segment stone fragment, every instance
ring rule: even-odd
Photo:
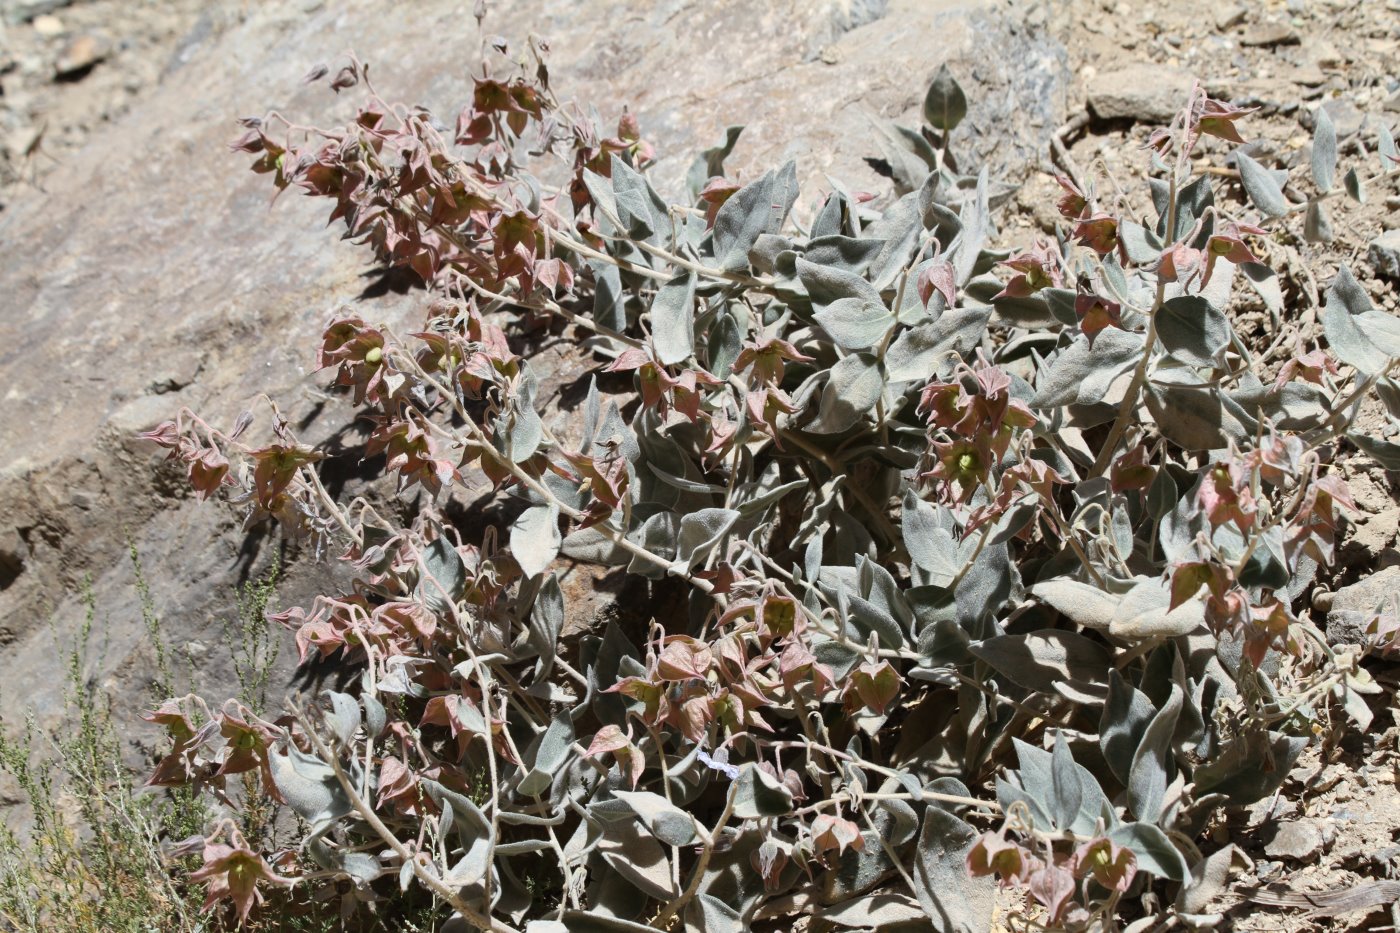
[[[47,38],[62,34],[65,28],[61,19],[51,14],[44,14],[33,19],[32,26],[39,35]]]
[[[1374,238],[1368,245],[1367,258],[1375,272],[1379,276],[1391,279],[1400,279],[1400,230],[1390,230]]]
[[[1146,123],[1167,123],[1184,105],[1192,87],[1193,77],[1183,70],[1141,62],[1122,69],[1102,73],[1096,76],[1088,90],[1088,105],[1093,115],[1100,120],[1129,119]]]
[[[55,63],[55,74],[58,79],[75,79],[80,77],[107,57],[110,51],[110,43],[101,37],[90,33],[78,36],[70,43]]]
[[[1336,45],[1327,38],[1309,39],[1302,50],[1304,60],[1308,63],[1324,69],[1331,69],[1340,67],[1344,60]]]
[[[1376,613],[1377,606],[1383,605],[1388,598],[1400,592],[1400,567],[1391,566],[1383,569],[1358,582],[1342,588],[1335,593],[1331,609],[1327,616],[1326,635],[1330,644],[1363,644],[1366,640],[1365,629]]]
[[[1301,820],[1283,822],[1278,825],[1273,837],[1265,846],[1264,853],[1272,858],[1285,858],[1301,862],[1310,860],[1320,852],[1325,844],[1324,836],[1320,828],[1312,821]]]
[[[1248,29],[1240,39],[1242,45],[1253,47],[1269,47],[1281,45],[1295,44],[1300,41],[1299,35],[1289,24],[1279,21],[1271,21],[1258,24]]]
[[[1234,28],[1244,22],[1248,14],[1247,8],[1240,4],[1225,4],[1215,10],[1215,22],[1217,29],[1222,31]]]
[[[29,21],[46,14],[50,14],[71,4],[73,0],[8,0],[4,3],[0,3],[0,16],[10,23],[19,23]]]

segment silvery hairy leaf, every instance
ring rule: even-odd
[[[891,384],[922,381],[935,377],[942,378],[954,368],[962,355],[971,351],[980,344],[993,309],[985,307],[948,309],[935,321],[906,329],[891,343],[885,355],[887,378]]]
[[[885,382],[881,367],[874,355],[867,353],[858,353],[845,357],[831,368],[827,383],[823,389],[816,418],[804,426],[804,430],[815,433],[840,433],[856,425],[865,415],[873,410],[883,394]]]
[[[675,846],[686,846],[696,839],[695,819],[659,795],[652,792],[613,790],[614,797],[625,802],[652,834],[664,844]]]
[[[1154,824],[1160,818],[1163,800],[1173,769],[1171,747],[1172,738],[1183,703],[1183,691],[1175,684],[1171,684],[1171,692],[1168,699],[1155,714],[1144,731],[1130,767],[1127,789],[1130,810],[1141,820]]]
[[[1142,738],[1157,712],[1149,697],[1130,683],[1116,669],[1109,672],[1109,688],[1100,721],[1099,736],[1101,751],[1114,776],[1126,786],[1130,780],[1134,759],[1142,742]]]
[[[611,157],[611,184],[618,217],[622,228],[638,239],[660,244],[666,243],[671,239],[672,227],[668,207],[651,186],[649,181],[615,153]]]
[[[858,350],[871,347],[880,342],[894,324],[895,319],[882,302],[853,297],[844,297],[834,301],[813,315],[838,346],[848,350]]]
[[[1036,392],[1030,403],[1034,408],[1049,408],[1075,403],[1086,404],[1098,401],[1112,378],[1131,367],[1141,357],[1144,339],[1141,335],[1109,328],[1099,333],[1091,345],[1087,337],[1079,335],[1069,347],[1061,351],[1037,377]]]
[[[713,238],[715,257],[721,269],[728,272],[740,272],[748,269],[750,250],[761,235],[779,233],[798,194],[795,162],[789,161],[782,169],[769,172],[732,195],[721,208],[714,221]]]
[[[274,782],[289,806],[314,827],[323,826],[352,812],[353,808],[330,765],[288,743],[286,756],[275,752],[268,755],[268,763]]]
[[[1304,237],[1307,242],[1314,243],[1328,243],[1335,239],[1330,219],[1324,204],[1321,200],[1314,200],[1309,202],[1305,215],[1304,228]]]
[[[956,816],[938,807],[929,807],[926,811],[912,869],[915,893],[920,905],[939,933],[991,933],[994,902],[994,887],[991,877],[972,878],[966,870],[967,854],[979,834],[974,828]]]
[[[1347,170],[1343,177],[1344,188],[1348,196],[1358,204],[1366,204],[1367,196],[1364,183],[1354,167]]]
[[[1394,358],[1400,357],[1400,320],[1373,307],[1367,294],[1346,266],[1341,266],[1326,293],[1325,304],[1319,315],[1331,350],[1340,360],[1367,375],[1383,373]]]
[[[657,291],[651,307],[652,342],[660,362],[667,365],[683,363],[694,351],[694,311],[696,278],[694,272],[684,272],[663,284]]]
[[[1184,858],[1165,833],[1156,826],[1142,822],[1123,824],[1108,833],[1110,840],[1133,851],[1136,856],[1139,870],[1173,881],[1180,881],[1188,874],[1188,867]]]
[[[572,746],[575,736],[572,720],[568,712],[563,712],[554,716],[549,726],[525,752],[524,756],[527,767],[517,789],[522,795],[537,796],[548,790],[555,776],[572,755]]]
[[[735,795],[733,810],[735,816],[740,819],[753,819],[786,815],[791,811],[793,802],[791,790],[763,770],[750,763],[742,766],[740,775],[729,792]]]
[[[1047,694],[1061,694],[1082,703],[1102,702],[1108,688],[1103,681],[1106,670],[1112,666],[1109,651],[1099,643],[1076,633],[1060,630],[1048,629],[1034,633],[1001,635],[969,644],[969,651],[1012,682],[1026,689]]]
[[[675,540],[675,566],[677,570],[688,572],[705,559],[738,519],[739,513],[735,510],[719,508],[708,508],[682,516]]]
[[[1049,806],[1051,816],[1057,825],[1070,826],[1078,816],[1081,806],[1083,790],[1072,754],[1062,732],[1057,732],[1051,760],[1051,787],[1047,802]]]
[[[449,614],[452,605],[464,595],[466,587],[466,571],[457,552],[445,534],[440,535],[423,550],[423,576],[418,585],[416,596],[432,611],[441,615]]]
[[[559,510],[557,504],[530,506],[520,515],[512,526],[510,534],[510,550],[527,578],[544,572],[558,555],[562,542],[562,537],[559,527]]]
[[[529,642],[540,658],[537,678],[547,677],[552,669],[565,619],[565,606],[557,575],[552,573],[545,580],[531,608],[527,629]]]
[[[1283,193],[1280,183],[1271,172],[1243,152],[1237,152],[1236,157],[1241,177],[1241,182],[1252,204],[1267,217],[1278,217],[1288,212],[1289,204]]]
[[[360,705],[354,698],[346,694],[333,691],[325,691],[325,695],[332,706],[324,718],[341,746],[350,745],[360,727],[361,719]]]
[[[1055,821],[1050,801],[1054,783],[1052,753],[1028,744],[1018,738],[1012,738],[1018,759],[1018,770],[1008,775],[1009,781],[999,782],[997,795],[1005,807],[1013,799],[1025,799],[1031,806],[1032,815],[1037,819],[1037,827],[1061,830],[1067,829],[1077,833],[1093,833],[1101,819],[1110,830],[1119,824],[1108,801],[1093,774],[1081,765],[1074,764],[1073,773],[1078,776],[1080,787],[1080,807],[1068,827]]]
[[[1167,351],[1187,362],[1199,366],[1217,366],[1222,352],[1230,345],[1233,332],[1227,317],[1205,300],[1197,296],[1180,296],[1166,300],[1156,314],[1158,335]]]
[[[1329,192],[1333,186],[1338,157],[1337,136],[1334,124],[1325,107],[1319,107],[1315,112],[1315,126],[1312,144],[1311,161],[1312,176],[1320,192]]]
[[[724,175],[724,161],[732,152],[744,128],[743,124],[726,127],[724,140],[715,146],[703,150],[696,156],[687,172],[686,183],[689,200],[693,203],[699,199],[701,192],[710,178]]]
[[[463,856],[450,868],[451,882],[462,887],[479,883],[490,869],[489,859],[492,837],[491,823],[471,799],[434,781],[425,779],[422,783],[429,796],[450,819],[450,825],[455,829]]]

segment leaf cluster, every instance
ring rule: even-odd
[[[329,323],[317,358],[371,423],[365,454],[383,454],[386,473],[426,492],[405,520],[362,499],[335,501],[318,478],[319,451],[301,444],[274,405],[268,441],[244,444],[251,414],[225,434],[188,411],[147,435],[184,463],[200,495],[219,493],[293,536],[343,547],[356,584],[273,617],[293,630],[302,659],[338,656],[361,673],[350,692],[330,692],[271,723],[233,701],[214,712],[192,697],[155,711],[175,742],[155,782],[218,789],[227,775],[249,772],[307,823],[299,848],[317,869],[271,863],[228,833],[206,839],[203,877],[247,915],[263,881],[423,887],[467,923],[486,930],[742,929],[803,914],[823,929],[989,930],[993,879],[1021,890],[1050,926],[1209,924],[1198,840],[1212,815],[1273,793],[1331,705],[1366,727],[1370,684],[1356,654],[1336,654],[1298,608],[1354,505],[1330,458],[1347,438],[1386,463],[1390,445],[1350,430],[1359,403],[1374,393],[1394,407],[1400,323],[1375,309],[1345,267],[1336,272],[1322,311],[1327,346],[1252,348],[1230,321],[1236,285],[1284,315],[1280,279],[1256,254],[1293,211],[1270,171],[1236,155],[1255,218],[1192,160],[1203,135],[1236,141],[1243,111],[1194,91],[1173,125],[1149,139],[1152,216],[1132,218],[1082,179],[1062,178],[1060,235],[1017,254],[996,248],[993,207],[1005,193],[982,171],[960,172],[950,147],[969,104],[945,68],[925,95],[925,127],[877,126],[895,191],[877,198],[833,186],[804,213],[794,163],[743,183],[725,174],[740,126],[694,160],[685,203],[667,201],[645,173],[656,152],[629,113],[609,136],[596,113],[557,101],[537,45],[507,77],[481,75],[451,131],[422,110],[384,102],[357,60],[336,76],[337,91],[363,84],[368,100],[346,126],[329,131],[255,119],[236,143],[275,184],[329,200],[348,237],[420,275],[434,294],[421,332],[403,335],[346,313]],[[572,560],[686,588],[679,611],[642,607],[650,626],[571,626],[563,570]],[[542,327],[572,327],[589,390],[573,418],[543,418],[528,337]],[[481,474],[517,516],[506,530],[455,527],[439,504]],[[1336,154],[1320,119],[1308,227],[1335,182]]]

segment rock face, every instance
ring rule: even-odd
[[[353,101],[299,81],[310,67],[352,48],[372,63],[377,88],[389,98],[424,103],[449,124],[465,94],[481,40],[469,7],[458,0],[424,0],[406,11],[380,1],[286,2],[246,5],[199,24],[157,89],[48,177],[45,193],[29,191],[0,214],[0,375],[0,671],[0,718],[13,725],[31,705],[43,724],[60,714],[62,655],[84,610],[77,590],[89,578],[100,618],[88,660],[90,678],[117,694],[117,715],[129,715],[145,701],[151,655],[126,551],[137,549],[171,641],[210,648],[196,663],[195,684],[221,699],[231,677],[217,621],[232,614],[234,585],[266,564],[274,542],[240,530],[228,508],[194,503],[151,449],[131,437],[188,405],[224,425],[266,390],[312,443],[338,437],[348,412],[309,371],[310,351],[329,312],[346,302],[371,321],[417,321],[423,293],[384,287],[363,253],[324,229],[326,206],[288,195],[269,210],[271,186],[226,149],[236,117],[276,110],[322,126],[350,113]],[[830,174],[857,189],[886,192],[888,185],[863,159],[881,155],[868,121],[873,114],[915,125],[926,83],[945,60],[966,87],[973,107],[958,140],[966,162],[982,158],[1003,181],[1017,182],[1063,116],[1065,55],[1043,32],[1050,11],[1043,4],[901,0],[786,0],[758,5],[730,0],[521,0],[489,5],[485,31],[519,43],[529,32],[550,38],[550,70],[559,96],[594,104],[609,122],[628,104],[662,156],[655,172],[660,187],[674,191],[696,151],[721,139],[727,124],[748,124],[729,166],[744,178],[795,157],[809,210]],[[283,607],[324,586],[324,569],[295,564],[281,590]],[[354,483],[355,454],[327,465],[337,483]],[[579,374],[554,372],[555,385]]]

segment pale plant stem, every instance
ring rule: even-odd
[[[692,869],[687,886],[678,897],[666,905],[652,925],[664,929],[671,920],[694,896],[697,891],[714,852],[717,839],[732,816],[737,796],[737,784],[731,784],[724,809],[712,829],[707,830],[697,822],[695,827],[702,835],[702,849],[695,865]]]
[[[898,873],[912,893],[918,890],[913,878],[904,865],[902,860],[886,838],[885,834],[877,830],[863,802],[866,798],[862,798],[854,803],[867,827],[876,838],[886,856],[895,867]]]
[[[481,913],[460,898],[458,893],[419,863],[416,857],[383,822],[360,794],[340,764],[338,756],[333,754],[313,728],[303,711],[296,709],[296,715],[301,721],[306,735],[320,758],[331,767],[338,782],[353,808],[366,823],[398,856],[403,863],[411,864],[413,872],[420,882],[460,914],[468,922],[493,933],[521,933],[516,928]]]
[[[1149,322],[1141,358],[1135,368],[1114,422],[1088,477],[1093,478],[1102,475],[1112,461],[1118,443],[1131,423],[1143,387],[1147,379],[1147,375],[1157,337],[1157,313],[1164,301],[1166,281],[1159,278],[1156,295],[1149,317]],[[1170,194],[1171,200],[1168,229],[1174,229],[1175,220],[1176,182],[1173,175]]]
[[[528,301],[498,293],[484,287],[462,272],[459,276],[472,290],[487,299],[544,313],[557,315],[576,325],[635,349],[645,349],[646,345],[642,342],[598,323],[589,318],[572,311],[550,300],[542,300],[540,304],[533,304]]]
[[[473,663],[473,667],[482,695],[483,716],[488,732],[483,738],[487,748],[488,770],[491,786],[491,813],[490,836],[486,861],[491,865],[499,832],[500,805],[498,768],[494,746],[494,736],[490,681],[472,642],[471,635],[457,607],[455,599],[427,569],[420,552],[418,556],[421,580],[430,581],[448,607],[455,626],[462,636],[460,643]],[[483,901],[486,906],[486,913],[490,913],[491,894],[490,871],[488,870],[483,886]],[[564,869],[566,879],[568,870],[566,865]]]
[[[878,765],[825,744],[816,743],[808,739],[800,741],[791,740],[768,741],[759,739],[760,744],[772,748],[801,748],[809,751],[813,749],[883,775],[897,779],[903,777],[899,771]],[[933,793],[924,793],[925,799],[977,807],[998,811],[1002,808],[995,802],[964,796]]]
[[[663,793],[668,804],[674,805],[673,795],[670,783],[669,766],[667,762],[664,744],[661,736],[655,726],[648,722],[647,730],[652,739],[656,752],[662,783]],[[680,847],[672,844],[670,862],[672,883],[676,890],[680,889]]]
[[[1345,187],[1335,187],[1329,191],[1320,193],[1301,203],[1295,204],[1290,204],[1285,213],[1272,217],[1264,218],[1259,222],[1259,226],[1267,228],[1272,224],[1282,221],[1297,213],[1307,210],[1311,203],[1325,201],[1345,193]],[[1363,188],[1400,176],[1400,167],[1382,171],[1360,182]]]
[[[422,369],[412,355],[405,350],[396,354],[397,359],[408,364],[418,377],[433,386],[442,397],[451,399],[458,415],[462,418],[471,442],[505,469],[523,486],[557,508],[561,514],[581,523],[585,518],[584,513],[559,500],[548,487],[525,471],[509,458],[495,449],[452,391]],[[675,570],[671,562],[627,539],[624,533],[613,529],[605,522],[595,525],[616,545],[629,553],[665,570],[669,574],[680,576],[708,595],[714,595],[714,585],[687,572]]]
[[[897,556],[906,556],[900,534],[890,521],[884,509],[880,508],[860,486],[847,483],[844,487],[871,517],[888,541],[891,548]],[[794,431],[784,429],[779,431],[783,441],[789,441],[806,453],[820,460],[834,476],[849,476],[844,465],[813,445],[809,443]]]

